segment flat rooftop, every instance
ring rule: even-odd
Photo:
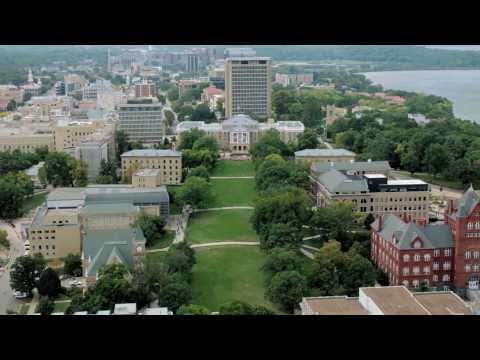
[[[432,315],[472,315],[473,313],[471,309],[466,306],[464,302],[459,296],[454,293],[449,291],[450,292],[436,292],[414,293],[413,295],[417,301],[421,303]]]
[[[404,179],[402,180],[388,180],[387,185],[427,185],[427,183],[421,180],[417,179]]]
[[[177,151],[170,150],[148,149],[142,149],[140,150],[133,150],[126,152],[122,154],[121,155],[122,159],[124,157],[177,157],[181,156],[182,153]]]
[[[410,291],[405,286],[392,286],[390,287],[375,287],[361,288],[360,291],[364,293],[372,300],[384,315],[429,315],[429,313],[424,306],[417,302]]]
[[[330,157],[338,157],[351,156],[355,157],[357,155],[353,152],[349,151],[345,149],[306,149],[299,151],[295,152],[295,156],[309,156]]]
[[[368,179],[387,178],[385,175],[381,174],[365,174],[364,177]]]
[[[315,313],[319,315],[368,315],[368,312],[362,307],[357,298],[339,297],[331,296],[333,297],[304,298],[304,299]]]

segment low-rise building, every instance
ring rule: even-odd
[[[348,110],[344,108],[340,108],[333,105],[327,105],[326,108],[326,126],[330,126],[334,124],[338,118],[340,118],[346,115],[348,111]]]
[[[424,316],[433,315],[473,315],[471,308],[457,295],[451,291],[439,292],[410,292],[405,286],[390,286],[386,287],[365,287],[359,288],[359,297],[354,298],[343,296],[335,296],[303,298],[300,306],[302,315],[420,315]]]
[[[197,79],[180,79],[178,82],[179,95],[180,97],[185,94],[188,90],[195,89],[203,82]]]
[[[142,187],[153,188],[157,187],[161,185],[161,173],[163,172],[159,169],[143,169],[135,172],[132,176],[132,185],[136,187]]]
[[[56,151],[61,152],[66,148],[70,148],[75,147],[80,144],[81,141],[86,139],[90,136],[97,130],[98,124],[90,121],[77,121],[59,120],[57,124],[54,129],[54,142]]]
[[[201,101],[208,105],[209,105],[210,110],[215,111],[218,100],[224,98],[224,91],[221,89],[219,89],[214,86],[209,86],[203,90],[201,97]]]
[[[278,73],[275,76],[275,82],[283,86],[283,87],[292,86],[297,86],[303,84],[307,85],[311,85],[313,82],[313,73],[288,74],[284,74]]]
[[[45,147],[52,151],[55,149],[54,142],[54,136],[51,134],[40,134],[24,133],[8,134],[4,132],[0,134],[0,151],[11,151],[18,150],[22,152],[33,152],[37,148],[41,148]]]
[[[285,143],[297,141],[298,136],[304,132],[304,127],[303,123],[296,121],[259,122],[246,115],[241,114],[223,121],[220,123],[206,123],[202,121],[185,121],[178,124],[176,129],[177,135],[195,128],[200,129],[216,139],[222,150],[231,152],[233,154],[247,154],[251,148],[266,131],[273,129],[279,131],[280,137]]]
[[[295,161],[298,162],[319,163],[342,162],[349,162],[355,160],[356,154],[353,152],[343,149],[306,149],[295,152]]]
[[[157,95],[157,89],[155,83],[148,81],[143,81],[142,83],[136,84],[134,86],[135,96],[136,98],[151,97],[156,97]]]
[[[134,150],[121,154],[122,176],[127,178],[133,175],[135,171],[145,169],[160,170],[160,184],[180,184],[182,177],[182,156],[181,152],[170,150],[163,150],[148,149],[144,150]]]

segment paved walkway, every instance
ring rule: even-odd
[[[300,250],[304,255],[313,260],[316,257],[313,254],[306,250],[302,248],[300,248]]]
[[[215,176],[217,177],[210,177],[210,179],[242,179],[253,179],[256,177],[252,176],[231,176],[221,177]]]
[[[252,242],[230,241],[225,241],[223,242],[214,242],[199,244],[193,244],[189,246],[193,249],[207,247],[226,246],[238,245],[245,246],[257,246],[261,244],[258,242]],[[146,250],[147,253],[166,252],[169,250],[169,246],[165,248],[159,249]]]
[[[194,212],[201,212],[212,211],[231,210],[240,209],[247,210],[251,210],[255,208],[251,206],[233,206],[231,207],[220,207],[216,208],[198,209],[194,210]]]
[[[304,248],[316,251],[320,251],[320,249],[309,245],[302,245],[303,248],[304,246]]]
[[[37,307],[39,301],[39,297],[37,293],[34,290],[34,294],[28,310],[27,315],[32,315],[34,314]]]

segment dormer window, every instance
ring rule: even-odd
[[[417,240],[418,241],[414,241],[413,245],[413,249],[414,248],[416,249],[421,248],[421,242]]]

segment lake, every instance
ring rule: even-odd
[[[454,113],[456,117],[474,121],[480,124],[480,70],[424,70],[420,71],[400,71],[368,72],[363,74],[375,84],[381,84],[385,89],[400,90],[425,93],[444,97],[452,101]]]

